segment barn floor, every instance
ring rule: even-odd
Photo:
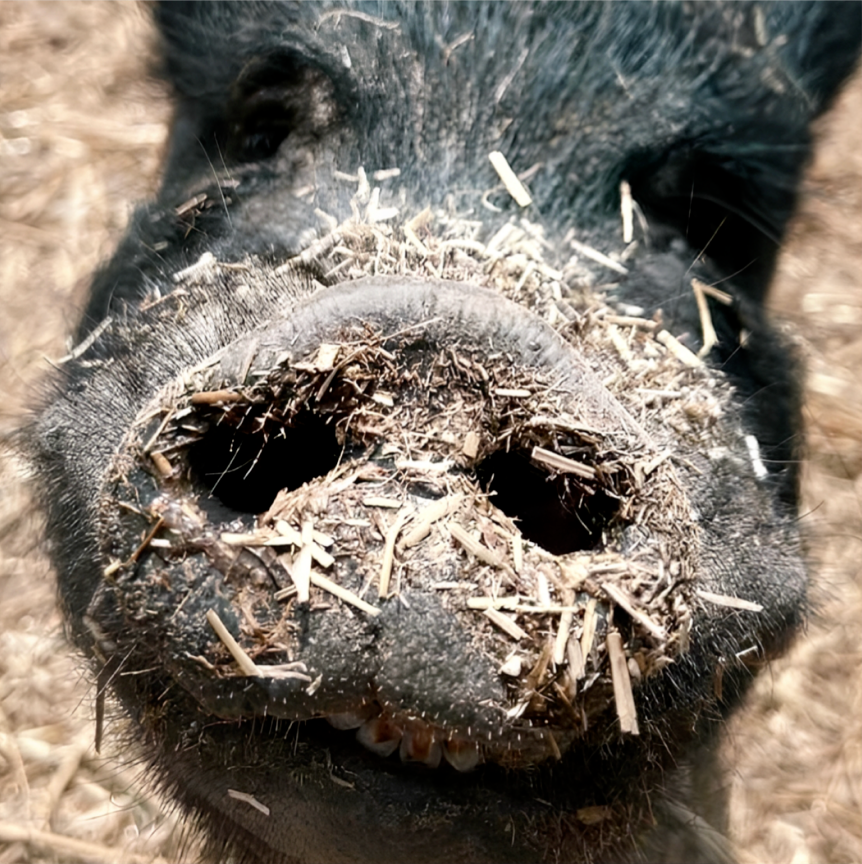
[[[0,3],[0,474],[0,863],[68,861],[174,861],[194,858],[195,847],[145,789],[135,762],[103,760],[93,752],[94,706],[90,675],[64,641],[49,564],[40,549],[39,520],[26,493],[27,467],[15,450],[13,432],[42,397],[52,358],[62,357],[91,273],[121,235],[133,204],[154,190],[169,113],[160,87],[145,81],[150,34],[144,8],[129,3]],[[811,623],[788,655],[762,674],[746,707],[729,725],[726,748],[731,792],[731,833],[743,864],[839,864],[862,861],[862,385],[862,127],[862,75],[857,75],[819,129],[820,144],[778,273],[772,304],[776,315],[791,327],[808,367],[806,418],[809,437],[801,520],[807,531],[814,576]]]

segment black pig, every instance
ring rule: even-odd
[[[156,7],[163,74],[175,89],[176,111],[159,199],[139,210],[115,256],[95,277],[73,350],[32,432],[48,534],[70,632],[98,669],[100,704],[108,687],[126,711],[156,780],[204,831],[212,857],[253,861],[727,861],[713,738],[763,659],[780,651],[804,616],[806,579],[795,522],[800,402],[792,356],[764,318],[763,300],[809,147],[809,128],[855,63],[862,29],[859,4],[469,3],[167,3]],[[488,154],[520,172],[530,191],[498,178]],[[619,238],[620,194],[635,237]]]

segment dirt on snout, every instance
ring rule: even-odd
[[[259,611],[270,623],[246,622],[239,640],[260,676],[307,659],[290,630],[296,603],[324,609],[334,596],[371,617],[381,613],[377,605],[407,589],[437,595],[473,640],[476,652],[504,671],[508,694],[495,708],[507,723],[484,748],[485,759],[514,765],[554,758],[607,713],[606,727],[638,733],[630,680],[648,679],[686,651],[694,612],[703,602],[749,604],[698,590],[699,526],[685,490],[711,469],[693,464],[726,442],[718,418],[730,391],[692,354],[687,365],[658,339],[663,331],[652,319],[622,319],[590,293],[588,316],[561,302],[575,324],[561,327],[628,409],[618,408],[603,432],[600,418],[614,406],[596,381],[595,423],[583,403],[593,377],[566,386],[559,365],[529,366],[496,343],[492,354],[473,339],[442,344],[432,325],[402,325],[389,336],[366,324],[345,325],[311,351],[282,350],[272,366],[240,347],[246,381],[226,386],[217,362],[170,384],[143,409],[111,469],[102,506],[106,538],[147,536],[151,549],[164,562],[153,567],[151,607],[173,562],[200,555],[232,585],[234,609]],[[408,260],[401,229],[351,222],[338,228],[338,255],[353,258],[353,266]],[[470,275],[512,297],[525,290],[524,255],[500,244],[488,263],[465,255],[442,267],[443,277]],[[230,294],[235,279],[264,280],[260,268],[208,264],[195,277]],[[110,580],[121,588],[143,552],[109,540]],[[236,510],[260,514],[253,523],[210,521],[207,502],[213,496]],[[236,677],[234,645],[202,660],[210,677]],[[435,296],[458,297],[468,290],[463,282],[413,281],[413,294],[429,283]],[[428,230],[421,241],[427,258],[447,260],[445,241]],[[324,686],[317,684],[317,713],[331,713]],[[614,653],[620,626],[625,628],[625,650]],[[438,734],[454,735],[453,718],[446,718]],[[674,394],[675,408],[666,408],[656,394]],[[328,679],[334,673],[325,667],[302,671]],[[486,291],[500,321],[500,296]],[[551,296],[550,287],[530,285],[529,291]],[[314,265],[325,269],[334,264],[321,254]],[[272,610],[273,596],[285,611]],[[193,275],[184,290],[195,291]]]
[[[74,326],[90,274],[120,236],[133,203],[153,191],[169,114],[164,92],[143,83],[151,36],[145,10],[129,4],[0,3],[0,357],[3,365],[0,476],[0,862],[189,860],[195,856],[172,816],[149,793],[133,759],[106,762],[93,751],[95,690],[89,673],[64,641],[50,569],[39,543],[39,520],[26,493],[28,468],[11,445],[11,433],[40,399],[41,381],[52,372],[49,361],[66,355],[65,336]],[[806,634],[758,680],[746,709],[730,721],[726,750],[731,790],[731,834],[743,863],[862,861],[862,638],[862,446],[862,394],[857,381],[862,362],[862,191],[862,155],[858,119],[862,111],[862,77],[857,76],[820,129],[820,145],[779,270],[772,301],[775,314],[792,322],[809,369],[806,410],[809,445],[801,511],[814,570],[814,611]],[[108,738],[120,726],[109,721]]]

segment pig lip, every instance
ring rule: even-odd
[[[225,718],[282,717],[294,720],[329,718],[335,727],[355,728],[359,743],[382,757],[397,749],[402,760],[437,766],[445,758],[457,771],[468,770],[483,761],[518,767],[557,757],[583,736],[588,717],[614,716],[608,672],[597,668],[579,692],[579,708],[569,704],[564,678],[551,673],[548,638],[498,632],[507,613],[497,610],[497,618],[444,606],[433,573],[485,580],[484,594],[513,593],[521,577],[510,564],[482,559],[495,530],[512,542],[518,530],[485,499],[480,517],[474,512],[483,492],[463,468],[477,459],[464,457],[461,438],[452,450],[448,474],[417,472],[382,454],[373,434],[357,433],[355,457],[270,503],[256,521],[214,505],[189,460],[189,434],[233,424],[260,429],[265,437],[291,425],[297,394],[311,392],[318,403],[338,389],[336,371],[356,367],[355,381],[365,382],[363,338],[372,364],[391,364],[392,350],[420,355],[416,368],[452,351],[457,370],[470,365],[467,350],[481,352],[492,380],[470,384],[469,391],[498,394],[506,417],[527,409],[525,440],[560,444],[586,454],[575,487],[624,482],[616,491],[634,490],[635,468],[624,466],[626,446],[634,462],[653,462],[656,450],[644,432],[601,386],[582,355],[529,312],[494,293],[464,284],[400,279],[372,279],[320,291],[288,317],[232,344],[209,368],[204,381],[166,388],[173,403],[165,415],[163,392],[140,414],[112,471],[102,535],[106,559],[119,562],[109,577],[132,626],[149,628],[166,670],[210,714]],[[404,610],[395,598],[350,610],[366,580],[358,548],[386,549],[366,531],[357,546],[355,523],[364,522],[382,538],[395,523],[369,515],[361,480],[372,480],[417,510],[416,486],[435,485],[439,500],[458,500],[443,516],[458,525],[484,525],[489,534],[480,542],[435,524],[418,584],[403,591]],[[300,593],[299,569],[320,556],[321,514],[336,515],[331,583],[353,586],[321,616]],[[594,583],[585,594],[559,582],[565,567],[581,566],[528,545],[523,552],[535,587],[546,564],[556,567],[556,606],[570,607],[579,596],[601,638],[609,606]],[[539,433],[531,423],[544,392],[561,392],[561,414]],[[500,676],[508,651],[521,648],[528,661],[516,686]],[[527,398],[513,395],[520,375],[543,377],[548,388]],[[345,359],[328,370],[315,365],[324,346],[344,345]],[[249,648],[228,654],[229,638],[212,635],[213,615]],[[343,413],[344,428],[358,429],[365,393]],[[281,596],[294,604],[287,619],[272,616],[272,599]],[[288,564],[280,563],[274,549],[293,544],[299,551]],[[261,385],[243,385],[251,364],[265,372]],[[646,646],[659,651],[664,635],[637,633]],[[168,622],[160,633],[153,614],[163,604]],[[649,482],[661,483],[668,466],[656,467]],[[391,370],[393,387],[404,373],[396,363]],[[236,676],[234,662],[248,662],[244,677]],[[303,536],[282,543],[288,529]],[[677,531],[673,518],[661,530]],[[327,407],[336,426],[341,415]],[[627,566],[618,550],[615,565]],[[570,585],[590,584],[579,576]]]

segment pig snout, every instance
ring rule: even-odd
[[[235,341],[207,367],[170,384],[143,410],[109,475],[123,478],[103,491],[103,521],[112,592],[131,593],[128,614],[152,630],[154,612],[178,681],[218,716],[280,716],[292,719],[330,718],[337,727],[359,726],[358,740],[376,753],[398,749],[402,759],[438,763],[442,754],[458,769],[480,761],[533,762],[557,753],[587,721],[565,694],[536,696],[554,684],[575,645],[567,645],[577,594],[585,603],[584,581],[593,586],[599,617],[607,618],[608,600],[590,580],[589,563],[597,552],[616,558],[608,573],[625,569],[624,532],[636,509],[654,499],[639,542],[641,572],[652,570],[658,594],[662,553],[683,583],[694,575],[686,552],[697,544],[686,496],[674,496],[659,447],[602,385],[582,355],[531,313],[483,288],[393,277],[336,286],[316,293],[290,315]],[[207,603],[260,663],[240,661],[228,638],[216,638],[206,617]],[[640,633],[657,650],[669,639],[662,608]],[[522,628],[512,615],[517,606],[535,606],[538,618]],[[687,522],[677,538],[668,517],[671,510]],[[534,697],[542,719],[524,719]],[[583,669],[565,685],[573,698]],[[546,655],[555,637],[555,663]]]
[[[429,782],[447,790],[434,821],[441,859],[502,860],[559,843],[554,811],[533,798],[569,799],[582,817],[577,843],[587,843],[593,805],[604,828],[631,815],[572,792],[568,776],[584,776],[592,790],[617,783],[615,772],[664,758],[652,743],[670,733],[692,740],[727,671],[727,688],[763,651],[796,613],[785,597],[805,584],[791,528],[776,518],[721,377],[682,352],[659,351],[661,329],[651,319],[625,320],[604,307],[556,332],[540,316],[493,290],[462,282],[384,276],[296,290],[301,299],[165,383],[132,420],[98,490],[98,541],[104,576],[83,616],[121,700],[161,713],[165,770],[189,801],[202,794],[208,811],[241,806],[255,824],[246,848],[299,849],[307,860],[333,860],[373,842],[374,857],[429,856],[415,797]],[[254,274],[206,261],[208,269],[184,278],[189,327],[214,289],[266,308],[259,294],[283,299],[304,283],[301,263]],[[251,767],[216,779],[171,751],[215,723],[214,747],[241,746]],[[629,374],[644,363],[656,388],[669,379],[681,388],[677,411],[629,386]],[[332,845],[303,835],[307,806],[348,822]],[[773,587],[746,574],[777,564],[786,580],[779,609],[761,613]],[[761,502],[763,518],[739,519],[736,498]],[[715,489],[732,479],[733,497],[716,513]],[[732,525],[743,534],[736,550],[725,548],[721,532]],[[291,747],[298,748],[277,779],[270,772]],[[389,803],[370,817],[368,795]],[[248,830],[230,818],[231,835]],[[276,823],[279,840],[263,842]],[[613,759],[595,756],[612,745]]]

